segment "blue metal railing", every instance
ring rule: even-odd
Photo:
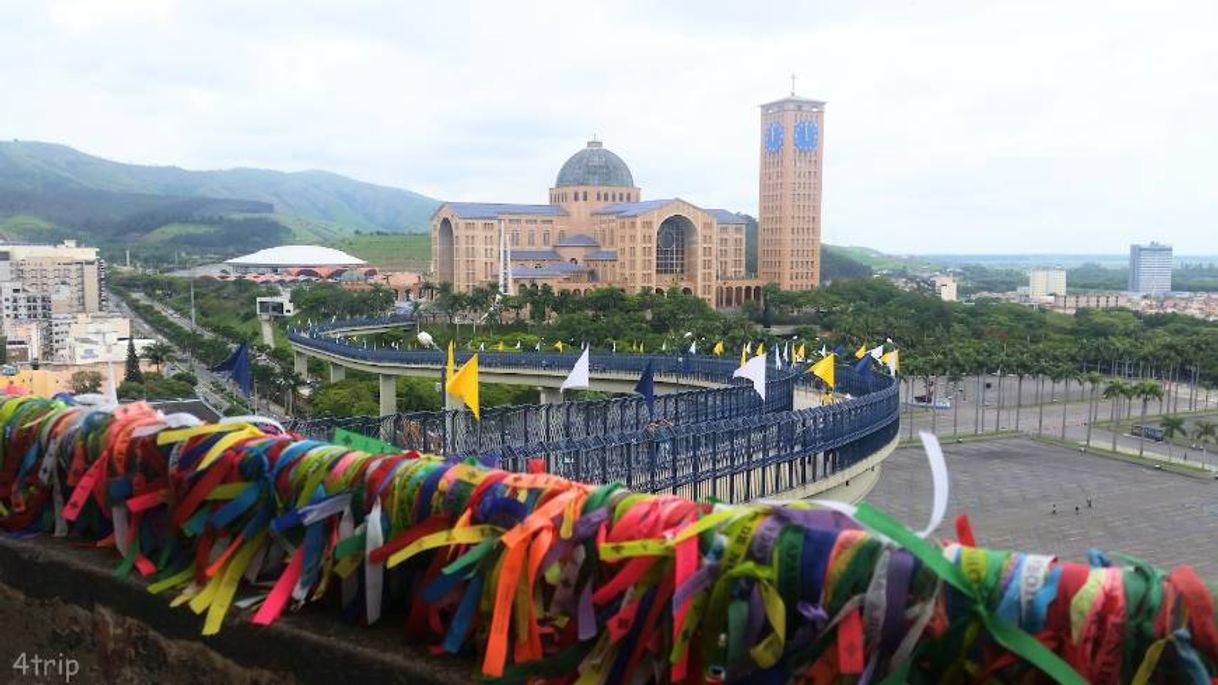
[[[861,376],[849,365],[836,368],[838,402],[800,410],[793,409],[794,388],[815,383],[803,366],[771,374],[764,405],[749,384],[657,395],[654,417],[640,396],[487,409],[479,422],[465,411],[406,412],[388,416],[320,419],[292,423],[291,430],[315,437],[328,439],[336,427],[388,439],[403,448],[497,461],[502,468],[524,470],[532,459],[542,459],[549,472],[585,482],[622,482],[632,489],[742,502],[807,485],[859,462],[896,437],[899,413],[898,387],[892,378],[878,373]],[[658,376],[731,384],[735,360],[677,355],[594,354],[590,358],[592,372],[641,373],[649,361]],[[442,366],[443,352],[361,347],[326,335],[352,326],[348,321],[288,334],[296,345],[348,359],[399,365]],[[527,352],[480,352],[480,365],[489,368],[536,369],[570,369],[579,355]],[[462,352],[459,362],[473,354]]]

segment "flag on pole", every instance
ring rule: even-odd
[[[868,379],[872,377],[873,373],[872,368],[872,359],[866,356],[855,364],[854,369],[858,375],[862,378]]]
[[[747,354],[751,354],[753,350],[752,344],[751,341],[747,341],[744,348],[744,353]]]
[[[562,353],[564,348],[564,343],[560,340],[555,342],[553,346],[558,352]]]
[[[615,355],[616,353],[616,340],[613,340],[612,343],[612,351]]]
[[[724,342],[720,339],[715,345],[712,350],[712,353],[716,356],[721,356],[725,350]]]
[[[654,384],[654,374],[652,362],[649,360],[639,380],[634,389],[634,391],[644,397],[648,405],[650,415],[654,416],[654,405],[655,401]]]
[[[857,349],[854,355],[856,359],[862,359],[866,355],[868,351],[864,343]]]
[[[539,339],[538,341],[535,345],[535,350],[536,352],[540,352],[541,346],[541,342]]]
[[[244,396],[248,398],[252,391],[252,370],[250,362],[248,343],[242,342],[231,355],[212,370],[230,377],[237,385]]]
[[[463,400],[477,419],[480,419],[478,371],[478,357],[476,353],[446,382],[446,392],[453,397]]]
[[[455,365],[454,342],[450,340],[447,350],[447,357],[445,369],[445,378],[446,382],[452,378],[455,372]]]
[[[880,360],[884,353],[883,347],[884,348],[883,344],[881,344],[871,349],[868,353],[871,357],[877,361]]]
[[[485,343],[483,342],[481,343],[479,343],[479,351],[485,351]]]
[[[755,356],[750,359],[733,373],[733,377],[745,378],[751,381],[755,390],[764,402],[766,395],[766,377],[767,359],[763,356]]]
[[[696,341],[692,341],[688,351],[689,351],[690,354],[696,354],[697,352],[697,345]]]
[[[764,357],[765,353],[765,347],[764,342],[760,342],[756,349],[756,356]]]
[[[891,374],[894,376],[899,372],[899,350],[895,349],[883,355],[881,359],[882,363],[886,364]]]
[[[782,357],[781,350],[775,347],[774,352],[774,368],[779,371],[782,367]]]
[[[569,375],[563,382],[560,387],[560,391],[564,391],[570,389],[585,389],[589,387],[589,352],[586,348],[580,356]]]
[[[661,351],[666,353],[667,349],[667,343],[666,341],[667,340],[663,341]]]
[[[498,343],[497,347],[497,351],[502,352],[506,351],[506,347],[504,341],[500,340]]]
[[[825,357],[809,368],[809,372],[821,379],[828,387],[833,388],[835,385],[835,354],[830,354]]]
[[[739,366],[743,367],[747,361],[747,350],[748,352],[747,346],[741,348],[740,362]]]
[[[518,340],[515,346],[515,349],[520,350],[521,348],[521,342],[522,341]]]

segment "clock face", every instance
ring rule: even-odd
[[[768,128],[766,134],[766,147],[768,152],[775,153],[781,149],[784,135],[784,130],[781,124],[777,123],[772,123]]]
[[[819,130],[816,122],[811,120],[797,122],[794,129],[794,144],[799,151],[814,151],[818,145],[819,139]]]

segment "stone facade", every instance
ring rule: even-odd
[[[507,241],[513,283],[516,290],[548,284],[557,291],[581,291],[610,285],[633,293],[645,289],[663,292],[674,286],[717,307],[734,307],[760,296],[762,282],[748,277],[745,264],[745,218],[725,210],[704,208],[679,198],[644,200],[626,164],[595,139],[563,165],[544,205],[451,202],[442,205],[432,217],[432,271],[437,282],[450,282],[456,290],[466,291],[478,285],[497,283],[504,257],[500,249],[500,229]]]

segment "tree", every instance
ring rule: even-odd
[[[134,346],[134,338],[128,336],[128,346],[125,367],[124,380],[131,383],[140,384],[143,380],[143,374],[140,365],[139,358]]]
[[[70,379],[70,384],[73,394],[79,395],[99,392],[103,378],[99,372],[90,370],[82,370],[73,373]]]
[[[1158,383],[1151,381],[1140,381],[1134,385],[1131,396],[1141,401],[1141,410],[1140,419],[1141,429],[1139,432],[1139,456],[1143,456],[1144,452],[1145,433],[1147,408],[1149,402],[1154,399],[1161,399],[1163,396],[1163,389]]]
[[[157,374],[162,372],[162,365],[175,359],[175,351],[174,347],[163,341],[157,341],[147,346],[142,353],[143,359],[155,365]]]
[[[1204,460],[1206,453],[1207,444],[1211,443],[1218,442],[1218,423],[1206,420],[1200,420],[1195,424],[1193,437],[1201,446]]]
[[[1107,385],[1102,393],[1102,397],[1111,401],[1110,411],[1110,415],[1112,439],[1111,447],[1112,451],[1116,451],[1117,436],[1120,431],[1119,425],[1120,417],[1119,413],[1121,402],[1127,395],[1130,386],[1118,378],[1114,378]]]
[[[1178,437],[1186,435],[1183,418],[1176,416],[1164,416],[1161,421],[1161,425],[1164,439],[1167,443],[1169,452],[1169,460],[1172,455],[1172,440]]]
[[[1086,374],[1085,380],[1091,389],[1089,397],[1086,442],[1088,449],[1091,445],[1093,425],[1097,419],[1098,411],[1098,399],[1099,388],[1103,381],[1101,374],[1095,371],[1091,371]]]

